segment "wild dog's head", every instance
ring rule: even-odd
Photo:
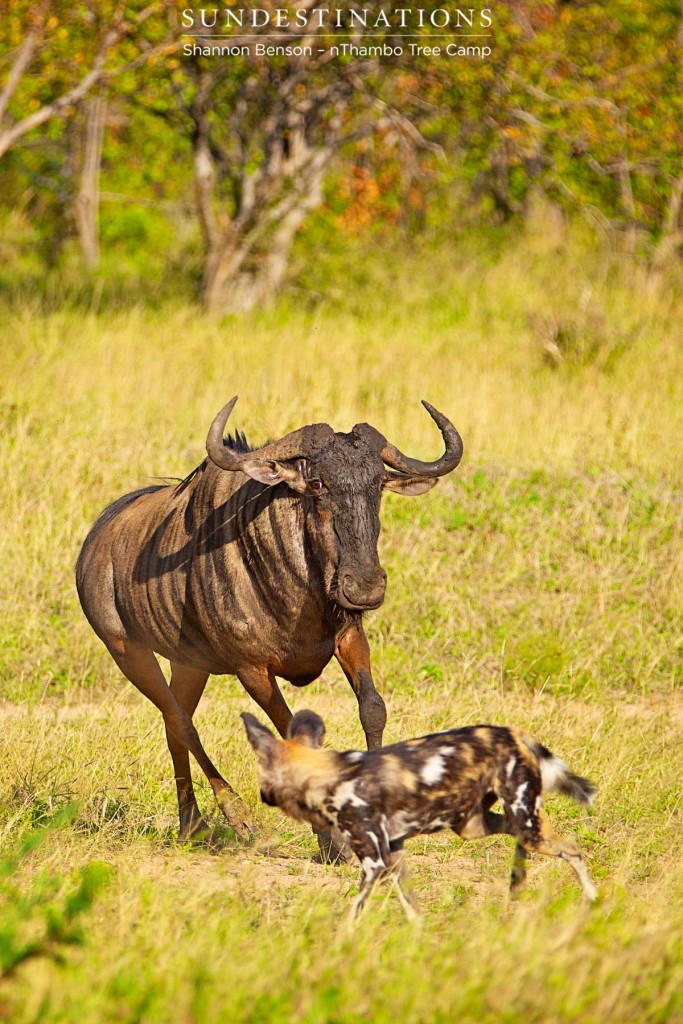
[[[326,732],[326,728],[324,722],[320,716],[311,710],[303,710],[296,713],[290,722],[287,733],[287,738],[301,745],[314,749],[321,749]]]
[[[294,715],[288,729],[287,739],[281,740],[249,713],[241,713],[249,741],[258,758],[260,795],[263,802],[270,806],[277,806],[294,818],[307,820],[317,827],[323,827],[329,822],[322,815],[323,799],[335,782],[337,775],[337,756],[334,752],[320,749],[325,735],[324,721],[314,712],[305,710]]]

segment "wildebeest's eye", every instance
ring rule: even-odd
[[[321,494],[325,490],[325,486],[320,479],[313,479],[308,481],[308,489],[311,493],[316,494]]]

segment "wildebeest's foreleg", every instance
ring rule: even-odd
[[[372,677],[370,665],[370,649],[361,624],[358,622],[351,625],[338,637],[335,650],[335,655],[353,689],[358,701],[360,721],[365,734],[368,751],[378,749],[382,744],[382,739],[387,717],[385,704],[375,687]]]
[[[280,690],[275,677],[266,667],[250,667],[240,670],[238,677],[247,692],[268,716],[275,727],[284,738],[287,734],[287,729],[292,718],[292,714]],[[338,830],[315,830],[323,863],[348,860],[348,853],[343,840]]]
[[[510,879],[510,890],[513,895],[518,894],[526,880],[526,867],[527,853],[520,843],[516,843],[513,858],[513,862]]]
[[[173,762],[178,797],[180,825],[179,830],[179,837],[182,842],[196,834],[209,829],[199,810],[192,782],[188,749],[166,726],[167,741]],[[172,670],[170,688],[181,708],[192,718],[206,685],[208,673],[172,662],[171,666]]]
[[[127,639],[123,639],[108,645],[110,652],[125,675],[162,713],[166,730],[194,756],[211,785],[218,803],[233,829],[241,838],[248,838],[252,830],[246,811],[239,797],[213,764],[204,750],[190,715],[183,709],[165,680],[160,667],[152,651]]]

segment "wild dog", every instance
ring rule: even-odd
[[[589,806],[596,792],[589,781],[570,772],[564,763],[541,744],[515,729],[489,725],[447,730],[366,752],[322,749],[326,725],[313,711],[299,711],[291,720],[286,739],[281,741],[248,712],[242,714],[249,740],[258,758],[261,801],[312,825],[314,829],[337,828],[360,862],[363,874],[352,911],[352,921],[361,913],[377,880],[390,875],[408,918],[418,917],[416,904],[406,884],[401,856],[405,839],[449,828],[465,840],[499,833],[510,834],[516,838],[510,889],[516,894],[526,879],[526,855],[536,853],[563,858],[574,869],[586,897],[592,902],[598,894],[575,840],[562,838],[552,827],[543,807],[542,794],[553,790]],[[503,807],[503,815],[490,810],[498,799]]]

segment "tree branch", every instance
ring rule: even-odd
[[[15,123],[0,133],[0,159],[21,138],[55,116],[60,116],[68,107],[76,105],[106,73],[104,65],[110,51],[130,29],[130,23],[124,20],[125,3],[120,2],[115,10],[110,27],[103,37],[89,70],[79,82],[56,99],[44,105],[32,114]],[[16,88],[21,76],[26,70],[36,50],[39,35],[32,30],[27,35],[20,49],[0,99],[0,118]],[[149,5],[134,19],[137,26],[146,20],[154,10],[154,5]],[[155,47],[146,54],[145,58],[160,49]]]
[[[39,33],[31,28],[17,51],[17,55],[11,68],[4,88],[0,97],[0,123],[2,123],[8,105],[26,68],[30,64],[38,44]]]

